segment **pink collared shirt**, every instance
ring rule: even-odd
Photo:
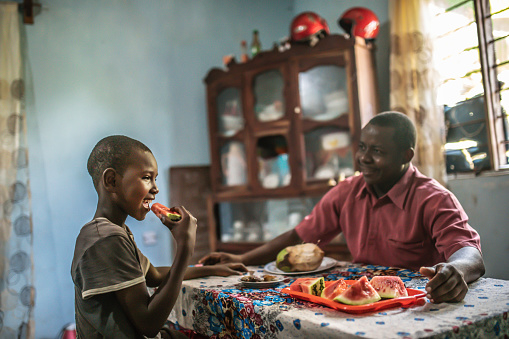
[[[465,246],[475,247],[481,252],[479,235],[468,223],[468,217],[456,197],[436,181],[421,174],[414,166],[410,165],[409,169],[384,197],[377,198],[365,182],[362,175],[348,178],[330,190],[296,228],[299,237],[304,241],[325,245],[339,233],[343,233],[354,262],[406,268],[416,270],[423,266],[431,266],[446,260],[456,251]]]

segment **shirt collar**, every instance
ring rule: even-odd
[[[384,197],[389,198],[395,205],[401,209],[403,209],[405,204],[407,194],[409,189],[409,185],[411,182],[415,172],[416,172],[416,168],[410,163],[408,169],[402,177],[389,191]],[[361,198],[368,194],[376,197],[371,187],[370,188],[362,178],[362,184],[356,198],[360,199]]]

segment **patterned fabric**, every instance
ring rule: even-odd
[[[436,91],[438,79],[438,75],[433,62],[432,39],[426,26],[431,20],[427,10],[431,0],[390,0],[391,36],[390,71],[391,84],[390,101],[391,109],[405,114],[411,118],[416,126],[417,132],[417,143],[415,156],[413,162],[421,172],[443,184],[446,183],[445,158],[442,152],[442,146],[445,140],[445,125],[443,111],[436,103]]]
[[[200,337],[204,335],[214,338],[348,338],[352,337],[381,338],[415,338],[429,336],[440,338],[463,338],[466,334],[470,337],[503,337],[509,334],[509,320],[507,316],[509,309],[509,282],[500,280],[485,278],[471,284],[470,289],[464,301],[456,304],[433,304],[428,302],[407,308],[398,307],[365,314],[351,314],[337,311],[310,302],[297,300],[285,294],[280,294],[281,289],[290,285],[298,276],[288,276],[284,283],[275,288],[267,289],[251,289],[243,288],[237,276],[229,277],[210,277],[184,281],[181,293],[170,318],[176,328],[184,332],[190,337]],[[322,273],[312,275],[316,277],[322,276],[327,280],[347,279],[354,280],[363,276],[390,275],[400,276],[408,288],[423,289],[428,280],[417,272],[382,266],[347,264],[343,267],[336,267]],[[260,274],[264,274],[263,267],[250,267]]]
[[[22,25],[17,2],[0,2],[0,71],[0,338],[34,338],[33,314],[35,291],[33,286],[32,231],[32,221],[28,166],[28,155],[26,131],[25,94],[20,30]]]

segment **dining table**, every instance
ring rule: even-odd
[[[328,258],[332,263],[323,268],[308,272],[283,272],[274,267],[274,263],[260,266],[247,266],[251,273],[259,277],[274,275],[278,280],[273,284],[247,284],[237,275],[226,277],[210,276],[184,281],[177,301],[169,317],[169,322],[178,330],[208,338],[305,338],[309,339],[332,338],[509,338],[509,281],[484,277],[469,284],[469,289],[463,301],[455,303],[434,303],[426,298],[425,287],[428,279],[415,271],[385,266],[369,265],[340,261]],[[326,281],[344,280],[359,280],[363,275],[370,279],[375,276],[399,276],[408,290],[416,291],[417,297],[411,303],[401,304],[394,302],[386,308],[367,307],[361,312],[351,312],[356,307],[343,311],[287,294],[288,288],[296,279],[304,277],[322,278]]]

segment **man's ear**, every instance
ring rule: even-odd
[[[108,168],[103,172],[102,179],[102,183],[105,189],[109,192],[111,192],[115,190],[117,186],[117,172],[112,168]]]
[[[409,148],[405,151],[404,156],[405,163],[409,163],[413,158],[415,154],[415,152],[413,148]]]

